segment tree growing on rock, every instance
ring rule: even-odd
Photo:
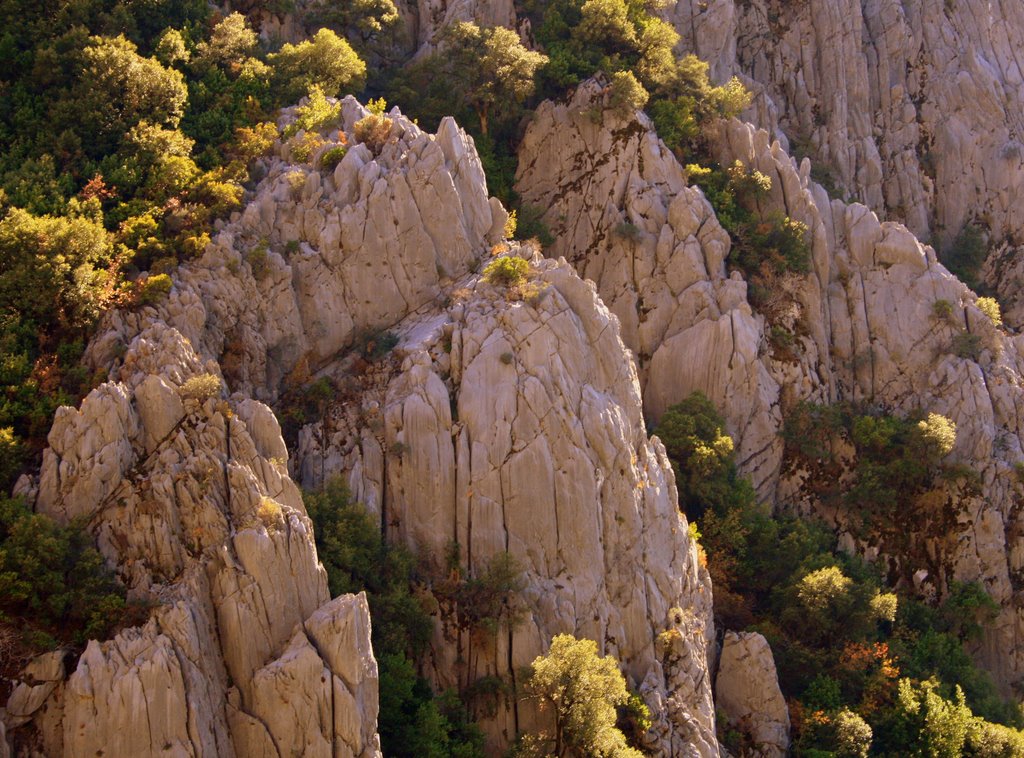
[[[312,38],[296,45],[285,44],[279,52],[269,57],[276,88],[285,102],[296,101],[316,86],[320,87],[325,95],[333,97],[358,92],[365,86],[366,66],[349,43],[329,29],[320,29]]]
[[[629,696],[625,681],[614,658],[597,656],[597,644],[593,640],[577,639],[567,633],[553,637],[549,654],[535,658],[524,687],[528,697],[539,700],[543,707],[553,710],[555,726],[554,733],[524,736],[517,751],[517,756],[602,756],[610,758],[640,758],[641,752],[627,745],[625,736],[616,726],[616,707],[627,704]]]
[[[507,108],[510,103],[521,103],[534,91],[534,79],[538,69],[547,63],[547,57],[524,47],[514,31],[502,27],[482,28],[464,21],[453,26],[447,36],[449,72],[456,93],[478,116],[482,135],[487,135],[490,115]]]

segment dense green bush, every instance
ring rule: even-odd
[[[977,289],[979,285],[978,275],[988,253],[987,244],[984,230],[977,225],[967,224],[945,248],[940,255],[941,262],[955,275],[972,289]]]
[[[372,634],[374,651],[380,667],[380,710],[378,726],[385,755],[415,758],[425,755],[483,757],[483,734],[471,719],[466,705],[454,691],[435,695],[427,682],[417,674],[415,662],[423,655],[434,625],[421,596],[413,593],[413,586],[434,586],[440,601],[467,622],[467,628],[491,629],[490,624],[510,620],[506,613],[519,586],[518,569],[507,559],[496,558],[480,578],[473,578],[455,569],[443,578],[430,576],[409,551],[383,541],[380,528],[360,505],[352,502],[345,486],[335,479],[321,493],[305,493],[304,502],[313,524],[319,557],[326,569],[332,595],[366,590],[373,620]]]
[[[989,735],[1001,745],[1016,745],[1021,733],[989,722],[1020,726],[1020,711],[1000,697],[990,677],[974,665],[962,646],[990,622],[996,607],[978,584],[954,585],[943,603],[936,608],[887,590],[877,568],[839,551],[831,530],[807,520],[784,516],[773,517],[759,507],[749,484],[738,475],[723,419],[707,399],[698,393],[666,411],[656,429],[677,471],[681,504],[696,523],[714,585],[715,616],[727,629],[755,628],[769,638],[781,683],[794,719],[794,756],[863,755],[870,744],[871,754],[915,755],[959,739],[979,741]],[[835,438],[843,435],[856,448],[855,475],[847,492],[828,485],[821,491],[855,510],[886,515],[930,485],[955,441],[955,427],[946,419],[933,413],[901,419],[848,406],[803,405],[787,416],[784,432],[787,453],[817,471],[828,472]],[[743,735],[722,735],[724,740],[742,744]]]
[[[126,611],[125,590],[117,583],[81,525],[60,526],[46,516],[32,513],[19,499],[2,499],[0,503],[0,616],[13,620],[22,631],[24,640],[38,652],[62,642],[80,645],[89,639],[105,639],[123,618]]]
[[[525,259],[514,255],[504,255],[494,259],[485,266],[483,272],[483,279],[492,284],[512,287],[523,284],[526,280],[531,270],[529,262]]]
[[[549,652],[533,661],[523,686],[525,697],[537,700],[554,713],[554,731],[523,736],[511,753],[518,758],[567,755],[612,756],[619,758],[639,758],[644,754],[627,745],[626,737],[616,725],[617,716],[616,707],[627,704],[630,698],[625,681],[616,661],[611,656],[599,657],[595,641],[577,638],[567,634],[559,634],[552,639]]]

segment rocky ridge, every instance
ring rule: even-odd
[[[159,305],[112,313],[86,355],[111,377],[76,409],[59,411],[38,482],[23,480],[19,490],[60,521],[82,517],[135,598],[156,604],[147,623],[91,645],[53,688],[27,676],[15,703],[30,703],[6,722],[24,735],[28,718],[47,753],[116,745],[133,755],[376,755],[376,677],[365,597],[329,598],[298,488],[341,473],[390,534],[438,560],[455,540],[471,573],[506,550],[525,567],[524,622],[486,640],[439,615],[427,673],[438,685],[467,684],[486,674],[509,676],[544,650],[552,634],[566,631],[595,638],[603,653],[614,653],[655,713],[650,746],[679,755],[717,754],[707,652],[712,635],[710,585],[679,511],[670,467],[660,444],[645,435],[636,372],[619,337],[618,322],[570,267],[500,241],[507,214],[487,191],[472,141],[448,119],[430,136],[393,111],[390,138],[373,150],[352,138],[353,123],[367,114],[353,99],[343,101],[341,126],[353,144],[333,172],[317,170],[319,153],[344,140],[336,129],[307,164],[294,161],[289,144],[279,145],[250,204],[221,229],[201,259],[180,268],[168,298]],[[295,386],[335,373],[342,390],[327,418],[304,429],[293,461],[267,405]],[[473,273],[489,253],[527,256],[534,270],[527,291],[507,292]],[[494,749],[549,717],[509,700],[487,725]],[[367,369],[356,343],[387,328],[401,339],[389,359]],[[137,713],[149,713],[145,731],[134,724]]]
[[[1007,691],[1023,672],[1018,643],[1023,618],[1017,594],[1021,565],[1019,492],[1011,471],[1021,457],[1022,339],[998,329],[975,305],[975,296],[937,262],[935,254],[898,223],[881,222],[869,208],[832,199],[809,176],[809,163],[798,165],[767,132],[737,121],[722,123],[712,141],[723,166],[738,160],[770,177],[773,189],[760,202],[764,212],[779,211],[808,225],[813,264],[811,274],[777,281],[784,307],[773,309],[772,320],[796,335],[794,350],[780,351],[770,345],[768,320],[749,306],[744,280],[724,267],[728,241],[699,190],[687,189],[685,171],[655,138],[643,114],[613,116],[605,130],[591,123],[587,111],[604,103],[599,83],[584,84],[569,104],[542,106],[523,140],[517,184],[526,201],[544,208],[556,240],[548,254],[572,259],[583,274],[595,280],[599,292],[622,317],[624,341],[637,353],[649,421],[696,389],[705,393],[725,412],[743,467],[766,500],[806,513],[814,513],[833,524],[849,547],[885,562],[891,578],[941,596],[953,581],[980,581],[1003,609],[977,653]],[[948,485],[934,510],[914,514],[902,527],[910,535],[876,534],[869,544],[855,538],[844,513],[817,500],[807,464],[787,456],[778,435],[784,415],[803,399],[820,402],[865,401],[902,415],[918,408],[947,415],[958,425],[957,443],[951,458],[979,472],[977,489],[962,480]],[[950,347],[956,334],[967,330],[980,344],[977,360],[956,357]],[[951,319],[936,318],[934,303],[944,299],[952,308]]]

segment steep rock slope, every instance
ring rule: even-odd
[[[825,167],[838,193],[849,194],[886,218],[901,221],[923,239],[947,245],[966,222],[976,221],[991,229],[995,239],[1011,243],[997,257],[1002,266],[989,272],[989,282],[1013,308],[1011,315],[1018,324],[1020,274],[1014,266],[1024,234],[1018,209],[1024,188],[1024,69],[1018,52],[1024,43],[1024,7],[1012,0],[990,2],[979,0],[811,0],[802,4],[772,0],[696,2],[686,0],[673,4],[667,14],[683,38],[679,47],[710,61],[718,78],[740,73],[763,95],[756,104],[757,122]]]
[[[61,521],[82,518],[135,599],[154,605],[145,625],[122,630],[112,641],[91,641],[68,678],[18,714],[17,723],[32,718],[47,754],[84,755],[380,755],[376,733],[377,669],[370,647],[368,610],[364,596],[343,596],[331,601],[298,489],[287,476],[285,450],[275,418],[266,405],[238,397],[222,399],[215,364],[204,364],[180,332],[156,323],[134,339],[110,380],[89,394],[79,410],[61,408],[50,433],[35,507]],[[207,393],[189,391],[204,379],[216,383]]]
[[[382,145],[355,144],[352,125],[367,112],[347,98],[341,124],[351,144],[343,161],[329,174],[317,169],[321,152],[342,139],[334,130],[307,164],[294,163],[289,145],[279,145],[249,206],[221,228],[202,258],[179,269],[167,300],[157,305],[111,314],[87,354],[112,380],[56,418],[40,481],[21,484],[42,510],[62,519],[85,515],[104,552],[136,595],[161,602],[148,623],[88,648],[65,685],[55,686],[31,715],[47,745],[87,751],[106,739],[133,754],[270,755],[373,754],[377,673],[369,647],[365,599],[344,597],[329,601],[299,493],[288,472],[309,486],[341,473],[394,538],[405,540],[438,566],[453,540],[472,574],[507,549],[525,568],[524,621],[495,640],[458,626],[440,610],[427,673],[438,685],[469,684],[484,674],[512,677],[561,631],[588,636],[618,658],[655,713],[649,743],[666,754],[711,756],[717,753],[708,663],[711,587],[678,509],[672,474],[660,443],[645,437],[636,372],[619,337],[618,322],[569,266],[536,260],[529,289],[517,296],[472,274],[491,251],[533,256],[499,242],[507,215],[487,191],[473,143],[448,119],[430,136],[396,113]],[[290,463],[277,421],[263,402],[329,374],[341,389],[327,419],[302,430],[298,458]],[[512,699],[502,702],[488,726],[494,750],[550,717]],[[367,365],[360,345],[385,328],[397,332],[402,342],[385,361]],[[195,379],[208,374],[224,381],[231,396],[196,397]],[[40,700],[30,680],[21,701]],[[145,731],[132,715],[151,712]]]
[[[931,511],[908,512],[895,530],[872,535],[870,545],[843,538],[869,556],[882,555],[892,578],[941,594],[953,580],[982,582],[1003,609],[978,654],[1005,688],[1021,678],[1023,663],[1018,642],[1024,621],[1018,593],[1022,556],[1020,545],[1020,492],[1011,471],[1022,456],[1019,418],[1023,409],[1021,339],[999,331],[974,305],[974,295],[937,263],[934,252],[899,224],[881,222],[867,207],[831,200],[767,133],[737,121],[723,123],[715,140],[719,158],[727,166],[737,159],[769,176],[773,189],[761,202],[764,212],[780,211],[809,225],[813,272],[776,283],[785,307],[774,310],[773,321],[796,334],[795,350],[774,349],[765,335],[771,325],[745,301],[746,284],[735,273],[726,277],[721,229],[698,191],[687,188],[683,169],[654,138],[644,117],[621,118],[605,131],[590,123],[587,113],[605,95],[591,82],[567,105],[544,104],[523,141],[517,185],[526,200],[545,208],[557,241],[548,254],[566,256],[597,283],[599,293],[624,313],[635,308],[637,318],[623,317],[625,341],[640,354],[646,413],[654,421],[665,407],[700,389],[722,407],[737,440],[742,468],[752,475],[763,497],[823,517],[846,533],[850,516],[815,499],[813,475],[804,464],[787,457],[777,434],[783,418],[802,399],[867,401],[901,414],[920,408],[950,416],[959,429],[952,458],[978,471],[980,484],[952,483]],[[980,340],[977,361],[955,356],[951,348],[955,335],[966,330]],[[942,299],[953,305],[953,319],[936,319],[933,304]]]
[[[485,675],[515,680],[517,670],[543,652],[553,634],[567,632],[597,640],[602,654],[614,654],[652,709],[656,721],[649,743],[666,754],[713,755],[717,749],[706,650],[711,637],[711,587],[679,511],[672,472],[660,443],[645,436],[636,373],[618,335],[618,324],[593,291],[567,264],[538,260],[525,299],[473,276],[456,283],[446,307],[426,308],[395,327],[401,338],[393,368],[364,382],[353,398],[304,431],[298,455],[306,481],[343,473],[360,499],[379,514],[387,530],[437,562],[457,543],[460,561],[478,576],[496,555],[506,551],[525,569],[524,620],[493,638],[461,627],[445,614],[433,647],[432,676],[441,685],[466,687]],[[488,726],[497,747],[520,730],[534,730],[548,719],[528,703],[506,704]],[[528,247],[512,254],[532,255]]]

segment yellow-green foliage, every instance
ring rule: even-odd
[[[281,505],[271,498],[265,496],[261,498],[255,514],[268,530],[280,527],[283,523],[283,511]]]
[[[347,153],[347,146],[343,144],[331,147],[325,150],[320,159],[320,165],[321,169],[329,171],[334,169],[342,160]]]
[[[511,210],[504,226],[503,233],[505,239],[515,239],[516,232],[518,223],[516,210]]]
[[[649,94],[631,71],[620,71],[612,75],[609,93],[609,102],[613,108],[630,113],[643,108],[649,100]]]
[[[522,284],[526,281],[531,269],[529,262],[517,256],[505,255],[494,259],[486,265],[483,271],[483,279],[491,284],[508,286],[510,287]]]
[[[883,620],[891,622],[895,620],[898,607],[898,598],[896,594],[879,592],[874,595],[870,602],[870,606],[872,613],[876,619]]]
[[[179,395],[185,400],[195,400],[201,402],[219,395],[222,388],[221,380],[214,374],[207,373],[194,376],[185,381],[178,389]]]
[[[976,303],[977,307],[989,318],[994,325],[998,327],[1002,325],[1002,321],[1000,305],[996,299],[991,297],[979,297]]]
[[[927,418],[918,422],[917,427],[921,438],[931,451],[938,457],[943,457],[952,451],[956,440],[956,424],[941,414],[929,413]]]
[[[373,154],[378,155],[390,138],[393,125],[393,120],[378,112],[371,111],[367,116],[357,121],[352,128],[355,140],[367,146]],[[379,102],[383,105],[383,99]]]
[[[320,85],[314,83],[309,90],[306,103],[297,107],[295,113],[296,119],[284,129],[283,135],[286,139],[292,137],[300,131],[322,131],[326,128],[335,124],[340,116],[341,106],[340,100],[330,104]]]
[[[831,566],[808,573],[797,585],[797,594],[800,600],[808,610],[822,612],[844,599],[848,593],[852,584],[852,580],[844,575],[839,567]]]
[[[311,39],[295,44],[285,44],[278,53],[269,56],[275,83],[285,101],[297,99],[315,87],[320,87],[325,95],[335,97],[342,94],[359,92],[365,84],[366,66],[349,43],[329,29],[320,29]]]
[[[297,135],[289,140],[287,144],[289,149],[291,160],[297,163],[308,163],[317,150],[324,146],[325,142],[321,136],[314,132],[307,132],[301,135]]]
[[[549,653],[534,660],[524,687],[528,697],[540,700],[542,707],[554,709],[555,732],[537,734],[524,745],[519,755],[548,755],[558,746],[570,749],[581,755],[616,756],[620,758],[641,758],[642,753],[628,746],[624,735],[616,726],[616,707],[627,703],[629,696],[625,681],[614,658],[598,656],[596,642],[585,639],[578,640],[567,633],[553,637]]]
[[[157,274],[146,278],[141,284],[138,297],[138,302],[142,305],[152,305],[164,299],[170,291],[172,287],[172,282],[171,277],[167,274]]]

